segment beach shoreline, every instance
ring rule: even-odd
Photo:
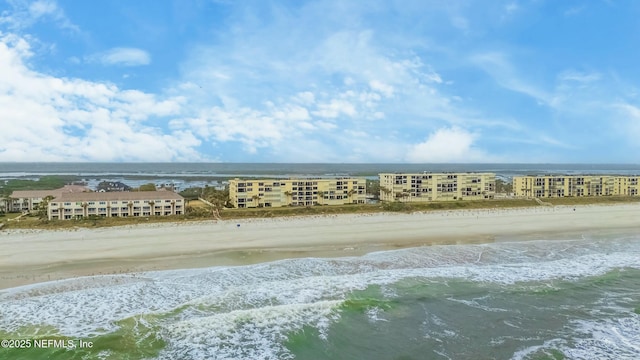
[[[502,241],[546,240],[576,238],[588,234],[614,232],[634,233],[639,227],[640,204],[621,204],[514,208],[507,209],[454,210],[413,213],[386,213],[288,217],[278,218],[147,224],[109,228],[65,230],[7,230],[0,232],[0,289],[76,277],[177,269],[243,265],[299,257],[332,257],[359,256],[370,252],[442,244],[466,244]]]

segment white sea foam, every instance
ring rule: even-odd
[[[325,329],[340,313],[332,310],[354,291],[366,289],[370,285],[386,286],[407,278],[446,280],[450,278],[507,285],[522,282],[534,282],[558,279],[570,280],[603,274],[615,268],[640,268],[640,239],[622,238],[603,240],[548,241],[475,245],[437,246],[373,253],[361,257],[329,259],[293,259],[246,266],[150,272],[132,276],[90,277],[35,285],[7,290],[0,295],[0,330],[13,332],[25,326],[50,325],[66,336],[83,337],[111,332],[117,328],[117,321],[136,316],[153,313],[161,315],[158,325],[169,346],[164,356],[168,358],[179,349],[192,358],[208,358],[210,346],[217,349],[218,358],[233,358],[232,345],[247,344],[247,349],[256,349],[255,353],[242,353],[240,357],[269,359],[287,355],[280,343],[287,332],[296,331],[307,325]],[[382,291],[385,296],[394,297],[393,291]],[[468,304],[483,306],[478,302]]]
[[[582,320],[574,321],[573,327],[575,331],[583,336],[573,340],[574,345],[570,346],[566,346],[562,348],[563,353],[572,359],[584,359],[623,360],[627,359],[631,360],[640,358],[640,316],[636,314],[632,314],[632,316],[614,319],[609,318],[597,321],[588,321]]]
[[[259,308],[218,313],[209,316],[177,322],[167,326],[165,332],[169,340],[169,347],[161,354],[160,358],[173,359],[183,357],[194,359],[292,359],[293,357],[283,345],[289,333],[303,330],[304,325],[312,326],[320,331],[321,337],[336,316],[334,310],[341,303],[338,301],[324,301],[311,304],[295,304],[276,306],[265,306]]]
[[[535,354],[539,355],[543,353],[551,354],[552,349],[559,351],[568,359],[583,360],[597,359],[602,360],[635,360],[640,358],[640,316],[634,314],[618,318],[609,318],[598,320],[573,320],[567,330],[568,338],[558,338],[546,341],[542,344],[529,347],[519,350],[512,356],[512,360],[529,360]]]

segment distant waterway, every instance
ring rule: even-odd
[[[86,183],[90,188],[95,189],[100,181],[122,182],[132,187],[137,187],[143,184],[170,185],[179,190],[191,187],[220,186],[229,178],[263,177],[278,178],[301,177],[333,177],[356,176],[377,180],[379,173],[390,172],[493,172],[501,179],[508,181],[514,176],[532,174],[612,174],[627,175],[640,174],[640,165],[626,164],[311,164],[289,163],[0,163],[0,180],[21,179],[37,180],[40,176],[51,175],[71,176]]]

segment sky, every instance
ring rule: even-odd
[[[280,0],[136,0],[85,1],[69,0],[0,0],[0,162],[231,162],[370,163],[640,163],[640,1],[596,0],[494,0],[490,1],[390,0]]]

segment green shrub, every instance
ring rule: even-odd
[[[396,201],[394,202],[387,202],[383,203],[382,207],[384,211],[401,212],[406,212],[411,211],[411,207],[409,204],[401,202]]]

